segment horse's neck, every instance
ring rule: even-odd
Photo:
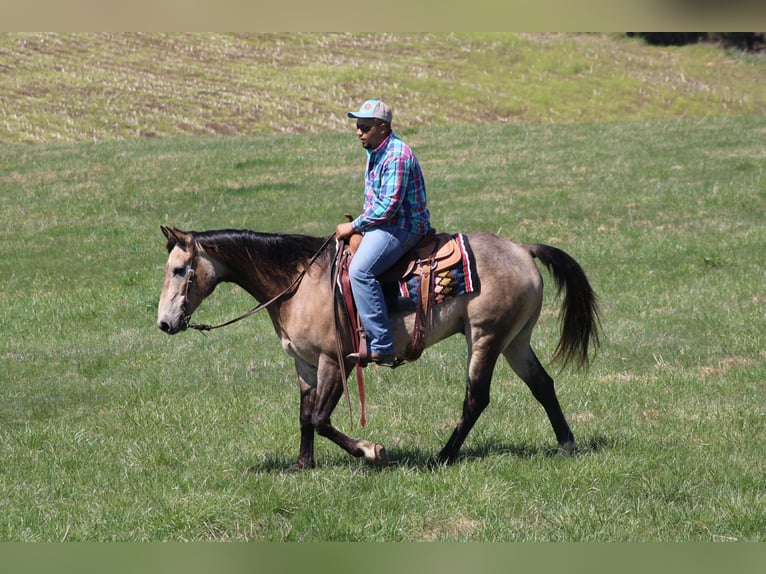
[[[275,296],[289,285],[291,271],[275,267],[273,260],[265,249],[254,242],[250,242],[246,245],[233,245],[227,248],[217,249],[215,253],[207,252],[214,266],[218,282],[230,282],[236,284],[260,302],[268,300]]]

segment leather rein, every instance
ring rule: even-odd
[[[294,289],[301,282],[308,270],[318,258],[330,242],[335,238],[334,233],[327,238],[319,249],[304,268],[285,289],[268,301],[259,304],[247,312],[235,318],[216,325],[190,323],[191,316],[187,313],[184,317],[187,327],[193,329],[204,332],[224,327],[235,323],[253,315],[262,310],[268,307]],[[192,256],[190,265],[186,275],[182,306],[184,310],[188,309],[189,303],[189,290],[196,272],[196,266],[197,256],[195,247],[197,242],[192,241],[190,248]]]

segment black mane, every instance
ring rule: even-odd
[[[208,252],[232,263],[240,263],[246,265],[256,265],[262,269],[268,268],[270,272],[283,276],[291,276],[299,265],[305,265],[315,257],[328,237],[318,237],[299,234],[283,234],[259,232],[247,230],[224,229],[199,232],[193,232],[194,240]],[[328,261],[334,252],[334,241],[324,250],[316,262]]]

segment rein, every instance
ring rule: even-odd
[[[187,316],[187,327],[193,329],[200,331],[208,331],[224,327],[235,323],[253,315],[269,306],[281,298],[297,286],[301,281],[309,269],[334,237],[334,234],[328,237],[306,266],[285,289],[267,302],[261,303],[246,313],[228,321],[215,325],[189,323],[190,316]],[[192,252],[192,260],[187,275],[183,305],[187,308],[189,300],[189,288],[195,274],[196,253],[194,252],[195,242],[192,242],[191,248]]]

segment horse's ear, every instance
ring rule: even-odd
[[[180,230],[175,227],[169,228],[165,226],[160,226],[161,230],[167,240],[167,249],[169,253],[177,245],[178,245],[185,249],[188,243],[188,233]]]

